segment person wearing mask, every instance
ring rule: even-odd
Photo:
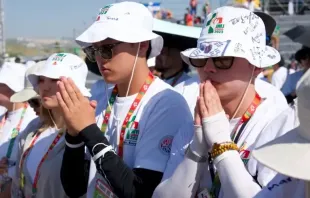
[[[13,179],[12,192],[13,197],[33,197],[56,198],[63,198],[67,197],[62,187],[60,179],[60,171],[65,145],[64,137],[66,130],[66,126],[56,97],[57,87],[57,80],[61,77],[71,77],[78,86],[82,93],[83,97],[90,97],[90,93],[85,86],[88,71],[86,65],[82,59],[75,55],[67,53],[57,53],[50,56],[44,65],[37,67],[27,75],[28,78],[34,88],[40,96],[41,100],[41,109],[40,118],[26,128],[18,145],[17,177]]]
[[[289,122],[285,129],[278,123],[274,124],[273,120],[281,113],[276,106],[277,101],[272,98],[263,96],[254,85],[256,77],[264,67],[275,64],[280,61],[280,55],[276,49],[266,45],[266,30],[262,19],[247,9],[228,6],[224,6],[213,11],[207,18],[212,21],[204,26],[196,48],[189,49],[181,53],[182,59],[187,63],[196,67],[201,81],[199,97],[197,101],[194,121],[195,125],[195,131],[188,131],[184,133],[179,133],[174,138],[169,161],[161,183],[156,189],[153,195],[154,198],[161,197],[240,197],[241,191],[254,190],[247,188],[247,183],[243,182],[238,190],[232,188],[228,183],[245,178],[252,179],[260,185],[265,186],[276,173],[260,164],[250,156],[253,149],[281,135],[294,127],[294,122],[287,116],[283,117],[280,123]]]
[[[146,57],[150,42],[162,40],[160,36],[152,32],[153,18],[148,9],[140,3],[132,2],[121,2],[108,5],[101,9],[96,21],[81,35],[77,38],[77,42],[84,47],[89,46],[85,51],[89,59],[97,62],[100,71],[106,83],[115,84],[112,90],[105,89],[104,95],[99,98],[92,98],[98,103],[82,98],[79,90],[70,79],[62,79],[59,83],[59,93],[57,97],[62,110],[68,131],[66,135],[66,145],[61,172],[62,185],[69,197],[79,197],[87,193],[87,197],[111,196],[124,197],[151,197],[154,190],[161,180],[168,160],[173,137],[179,132],[193,130],[193,120],[185,99],[170,86],[152,74],[147,66],[147,58],[157,57],[162,48],[163,44],[151,49],[150,56]],[[85,144],[91,156],[91,165],[85,154]]]
[[[304,73],[309,69],[310,65],[310,48],[303,48],[296,52],[295,57],[295,61],[296,59],[299,63],[301,67],[302,68],[298,71],[288,76],[288,77],[283,86],[281,90],[285,96],[287,100],[288,103],[290,103],[296,98],[296,94],[295,91],[297,83]]]
[[[17,158],[17,143],[19,140],[20,136],[26,127],[36,116],[33,110],[27,102],[11,102],[10,97],[14,94],[20,91],[24,88],[24,81],[26,69],[23,64],[9,63],[7,62],[2,65],[0,72],[0,105],[4,106],[7,110],[5,114],[0,117],[1,122],[0,125],[0,174],[1,191],[5,193],[0,196],[7,197],[9,192],[11,180],[15,175],[15,166]]]
[[[24,85],[24,89],[19,92],[16,93],[11,96],[10,101],[14,103],[21,102],[28,102],[31,108],[32,107],[35,112],[38,117],[40,113],[40,101],[39,96],[35,90],[34,89],[31,83],[27,78],[28,74],[38,69],[37,68],[37,67],[41,67],[45,65],[46,61],[40,61],[27,69],[26,72],[25,80]]]
[[[274,71],[272,75],[271,84],[273,85],[280,90],[283,86],[287,78],[290,74],[294,73],[294,70],[286,68],[285,65],[285,61],[283,57],[281,55],[281,59],[280,62],[274,65],[273,68]]]

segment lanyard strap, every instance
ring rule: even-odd
[[[136,108],[137,108],[141,100],[147,91],[149,87],[154,80],[155,79],[152,73],[150,72],[146,80],[140,90],[138,94],[132,104],[123,122],[120,134],[120,139],[118,147],[118,155],[123,158],[123,148],[125,133],[126,129],[128,126],[130,120],[132,121],[136,118],[135,117],[134,115],[132,119],[130,119]],[[111,111],[112,111],[111,107],[114,103],[118,92],[117,86],[115,86],[110,97],[108,106],[107,106],[103,120],[101,128],[101,130],[104,134],[106,132],[107,126],[111,115]]]
[[[48,150],[44,155],[39,163],[39,164],[36,171],[32,187],[32,191],[33,195],[35,195],[37,191],[37,181],[38,183],[40,169],[44,162],[48,156],[49,152],[54,148],[59,141],[63,134],[63,132],[59,132],[55,138],[50,146],[49,146]],[[37,132],[30,145],[25,151],[22,155],[21,158],[19,166],[19,169],[21,173],[20,176],[20,185],[21,189],[24,189],[25,183],[25,177],[23,173],[23,166],[26,158],[29,154],[34,145],[38,138],[41,133]]]
[[[250,119],[255,112],[258,106],[260,105],[261,101],[261,97],[256,93],[254,98],[251,104],[241,118],[235,127],[231,135],[232,140],[237,144],[238,141],[243,131],[243,130]],[[212,160],[209,159],[209,166],[212,179],[211,196],[217,198],[219,194],[221,186],[221,185],[218,173],[215,174],[214,171]],[[238,132],[238,128],[241,126],[240,130]]]
[[[16,138],[18,135],[20,131],[21,125],[24,119],[26,111],[28,107],[28,103],[24,103],[23,111],[22,111],[20,119],[15,129],[14,127],[11,134],[11,136],[9,144],[6,155],[7,158],[10,158],[13,150],[13,148]]]

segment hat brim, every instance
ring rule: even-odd
[[[310,142],[300,136],[298,132],[301,128],[297,127],[284,135],[260,147],[253,151],[253,156],[261,163],[267,167],[276,171],[284,175],[303,180],[310,180],[310,171],[309,167],[310,161]]]
[[[36,90],[37,88],[39,77],[40,76],[42,76],[53,79],[60,79],[60,77],[65,76],[62,74],[67,73],[71,71],[65,72],[56,68],[55,67],[51,73],[52,66],[51,68],[50,66],[50,70],[39,70],[32,73],[27,76],[32,85]],[[80,90],[83,96],[87,97],[91,97],[91,95],[87,88],[83,85],[76,84],[77,86]],[[77,83],[76,80],[75,83]],[[74,82],[74,79],[73,80]]]
[[[281,58],[280,54],[277,50],[270,46],[266,46],[265,51],[261,59],[255,59],[253,55],[253,49],[248,49],[242,46],[243,42],[239,41],[226,40],[224,41],[208,41],[203,43],[205,46],[202,48],[191,48],[187,50],[181,52],[181,56],[184,62],[192,66],[189,59],[202,59],[216,57],[238,57],[246,59],[254,66],[260,68],[264,68],[269,67],[278,63]],[[259,53],[258,51],[254,53]]]
[[[37,92],[31,88],[27,88],[23,90],[12,95],[10,99],[11,102],[15,103],[20,102],[24,102],[29,100],[33,98],[38,96]]]
[[[155,57],[160,54],[161,50],[163,46],[163,38],[159,35],[149,31],[145,29],[128,28],[124,27],[115,26],[115,23],[110,22],[106,21],[96,21],[85,31],[79,36],[76,39],[77,44],[84,48],[89,46],[94,43],[105,40],[105,39],[110,38],[119,41],[127,43],[137,43],[145,41],[149,41],[156,40],[156,47],[152,45],[152,51],[150,56]]]

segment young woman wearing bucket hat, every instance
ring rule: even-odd
[[[174,139],[170,158],[162,182],[154,192],[154,197],[192,197],[197,195],[201,197],[239,197],[241,191],[253,190],[247,188],[248,180],[255,180],[258,188],[267,184],[276,173],[259,164],[251,156],[251,151],[260,145],[271,140],[294,127],[293,123],[284,129],[281,124],[291,119],[288,115],[277,123],[272,122],[281,112],[275,107],[277,101],[259,94],[254,85],[256,75],[260,72],[261,68],[275,64],[279,61],[280,55],[276,50],[266,45],[266,31],[263,21],[258,16],[246,9],[226,6],[217,9],[209,15],[204,26],[196,48],[186,50],[180,54],[185,62],[196,67],[201,81],[199,98],[196,105],[195,122],[196,128],[193,139],[189,147],[185,151],[184,146],[193,138],[190,130],[183,134],[179,133]],[[237,181],[242,188],[232,188],[230,184]]]
[[[96,20],[76,41],[83,46],[91,46],[85,50],[91,60],[96,60],[101,73],[106,83],[115,84],[112,90],[106,89],[105,94],[99,98],[95,98],[97,102],[96,113],[88,100],[80,97],[80,91],[67,79],[62,79],[59,83],[60,91],[58,95],[59,102],[65,115],[65,120],[70,132],[66,137],[67,144],[64,156],[61,175],[64,188],[70,197],[80,197],[87,192],[87,197],[102,197],[106,196],[131,197],[150,197],[161,179],[169,158],[170,148],[173,137],[179,132],[192,130],[193,123],[191,114],[184,98],[169,85],[151,74],[147,65],[146,55],[148,50],[149,42],[156,40],[163,40],[160,36],[152,32],[153,17],[146,7],[141,4],[133,2],[123,2],[108,5],[102,8]],[[85,144],[92,158],[90,168],[85,168],[90,161],[85,159],[84,146]],[[162,47],[162,42],[159,48],[152,47],[150,58],[158,55]]]
[[[16,178],[13,179],[12,192],[12,197],[33,197],[56,198],[66,198],[67,196],[62,187],[60,179],[60,172],[65,145],[64,137],[66,129],[62,113],[59,108],[59,105],[56,97],[56,93],[58,89],[57,84],[57,80],[63,76],[72,78],[82,92],[83,97],[90,97],[90,93],[85,86],[88,71],[86,65],[83,60],[75,55],[67,53],[58,53],[50,56],[44,64],[34,68],[28,75],[28,79],[41,98],[41,107],[40,118],[36,119],[33,123],[29,124],[22,135],[18,145],[17,171]]]
[[[5,198],[9,194],[3,195],[2,191],[6,190],[6,193],[9,193],[10,189],[8,184],[12,181],[11,180],[15,175],[15,166],[17,158],[17,147],[20,136],[23,132],[26,127],[36,116],[33,110],[27,102],[21,102],[17,101],[11,102],[10,97],[14,94],[20,91],[24,88],[24,79],[26,70],[25,66],[21,64],[11,63],[4,63],[1,68],[0,73],[0,105],[6,107],[7,111],[5,114],[0,117],[1,122],[0,125],[0,182],[0,192],[1,190],[0,196]]]

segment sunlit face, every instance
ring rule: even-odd
[[[10,103],[10,97],[14,94],[13,90],[10,89],[7,85],[0,83],[0,105],[5,106],[5,104]]]
[[[56,96],[56,92],[58,91],[57,83],[58,79],[53,79],[41,76],[40,75],[38,84],[40,99],[41,97],[41,104],[47,109],[51,109],[56,108],[59,106],[58,103]]]
[[[234,58],[232,65],[229,69],[219,69],[214,66],[212,59],[208,60],[204,67],[198,68],[197,69],[201,82],[208,80],[210,80],[213,85],[216,89],[218,93],[220,98],[223,102],[225,100],[229,101],[234,98],[243,94],[251,78],[253,70],[253,65],[249,64],[247,60],[242,58]]]
[[[106,48],[108,54],[110,51],[111,53],[110,59],[106,59],[98,53],[96,53],[96,61],[99,68],[101,74],[104,78],[106,82],[114,84],[119,84],[130,78],[138,48],[138,44],[123,43],[112,39],[106,39],[106,40],[93,44],[94,49]]]

